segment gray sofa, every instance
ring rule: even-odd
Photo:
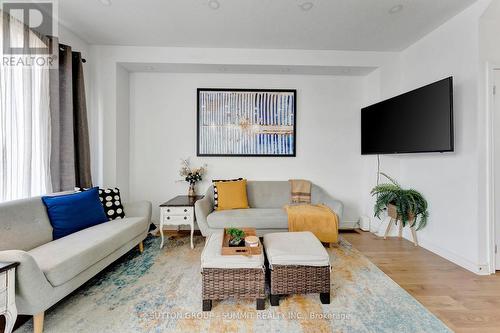
[[[41,332],[43,328],[43,312],[69,294],[138,244],[142,252],[142,241],[146,238],[151,217],[151,202],[141,202],[124,204],[126,218],[108,222],[88,228],[56,240],[52,240],[52,228],[44,205],[40,197],[0,203],[0,261],[20,263],[16,271],[16,305],[20,314],[34,315],[34,332]]]
[[[288,231],[288,217],[282,206],[291,203],[291,189],[289,181],[247,181],[247,193],[250,209],[241,209],[218,211],[214,211],[213,186],[209,187],[204,198],[195,202],[195,211],[197,223],[202,234],[206,236],[216,231],[221,230],[226,227],[255,227],[259,236],[272,232]],[[342,228],[343,205],[341,201],[335,199],[320,187],[313,184],[311,190],[311,200],[313,204],[323,203],[330,207],[338,216],[340,221],[340,228]]]

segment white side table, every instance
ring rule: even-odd
[[[5,315],[5,333],[11,333],[13,329],[17,316],[17,310],[15,302],[15,270],[19,263],[10,263],[0,262],[0,315]]]
[[[191,240],[191,249],[195,248],[193,244],[194,224],[195,220],[194,207],[195,202],[203,198],[203,196],[189,197],[191,196],[178,196],[160,205],[160,225],[161,243],[160,248],[163,248],[164,242],[164,236],[163,229],[165,225],[179,226],[180,225],[190,225],[191,229],[190,242]]]

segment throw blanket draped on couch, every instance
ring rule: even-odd
[[[321,242],[328,243],[336,243],[338,240],[338,228],[339,222],[338,217],[330,208],[323,204],[313,205],[303,204],[305,205],[286,205],[284,208],[288,215],[288,227],[290,232],[309,231],[313,233]]]
[[[294,204],[302,203],[311,204],[311,182],[306,180],[296,179],[289,180],[291,187],[291,202]]]

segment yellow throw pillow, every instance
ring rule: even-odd
[[[245,209],[249,208],[247,196],[246,187],[247,182],[246,179],[239,179],[237,180],[223,180],[213,181],[214,191],[214,206],[215,210],[219,211],[223,210],[240,209]]]

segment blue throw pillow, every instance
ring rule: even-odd
[[[53,228],[53,240],[61,238],[89,227],[103,223],[108,221],[102,205],[99,198],[99,189],[96,187],[82,192],[71,194],[56,196],[43,196],[42,200],[46,207],[51,224]]]

